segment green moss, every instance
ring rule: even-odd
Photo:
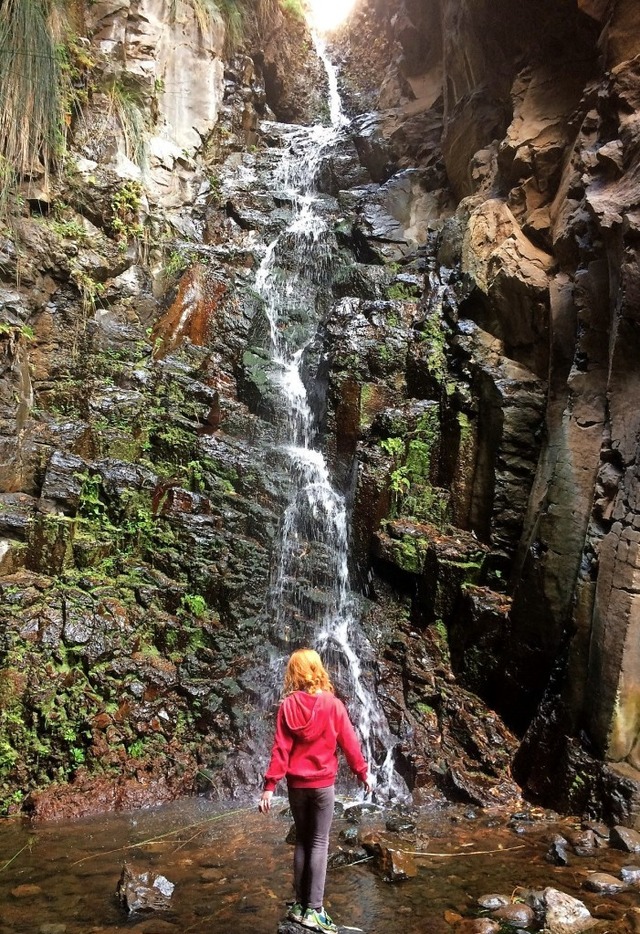
[[[466,444],[472,435],[472,429],[469,417],[463,412],[457,412],[457,420],[460,432],[461,445]]]
[[[439,383],[445,384],[448,371],[447,359],[445,351],[446,341],[441,318],[433,313],[426,318],[421,335],[422,340],[426,341],[428,346],[427,357],[427,363],[430,375]]]
[[[181,609],[199,619],[205,616],[207,609],[207,605],[206,601],[201,595],[188,593],[183,595],[181,602]]]
[[[432,718],[436,716],[436,712],[433,707],[426,703],[422,702],[418,702],[415,706],[416,711],[425,717]]]
[[[388,287],[387,292],[387,296],[389,300],[396,300],[401,301],[414,300],[414,301],[420,297],[420,289],[416,286],[401,282],[399,283],[395,283]]]
[[[406,535],[399,539],[393,541],[391,546],[394,561],[398,567],[407,572],[414,574],[420,574],[423,568],[426,552],[429,544],[421,538]]]

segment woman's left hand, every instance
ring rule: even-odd
[[[258,807],[261,813],[268,813],[271,808],[271,802],[273,795],[273,791],[263,791]]]

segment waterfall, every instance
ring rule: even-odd
[[[328,76],[331,125],[286,128],[286,142],[273,180],[279,199],[291,204],[291,219],[286,229],[269,244],[256,275],[255,289],[263,300],[271,337],[272,381],[282,401],[282,442],[278,450],[285,453],[290,480],[289,497],[281,524],[268,608],[275,643],[286,650],[308,644],[318,649],[354,701],[352,713],[380,793],[398,790],[400,785],[393,768],[393,740],[361,658],[374,655],[360,627],[348,569],[349,540],[346,498],[333,486],[325,457],[320,449],[316,426],[301,373],[304,352],[316,334],[318,321],[327,308],[332,262],[337,246],[322,209],[327,203],[316,187],[317,173],[326,157],[341,139],[348,122],[341,108],[336,75],[320,38],[313,39]],[[283,658],[275,659],[274,672],[280,682]]]

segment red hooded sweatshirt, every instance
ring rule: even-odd
[[[313,695],[298,690],[285,698],[278,711],[275,736],[269,765],[265,774],[264,791],[273,791],[278,781],[286,776],[289,788],[322,788],[331,786],[334,782],[338,767],[337,746],[341,748],[352,771],[364,782],[368,771],[357,736],[342,702],[329,692],[323,692]]]

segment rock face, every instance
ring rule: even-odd
[[[450,421],[458,412],[470,420],[469,463],[452,488],[456,524],[473,531],[490,549],[481,581],[506,594],[468,590],[449,622],[454,671],[499,708],[519,731],[530,727],[516,761],[519,777],[539,795],[573,809],[605,799],[605,813],[633,822],[638,808],[637,696],[640,673],[633,627],[639,618],[636,464],[638,458],[636,288],[635,212],[638,72],[637,12],[632,2],[554,4],[541,0],[525,11],[506,3],[414,3],[408,0],[392,5],[383,39],[402,48],[399,59],[371,41],[360,72],[348,50],[361,48],[374,5],[363,2],[337,42],[347,97],[383,111],[391,107],[396,126],[419,113],[443,120],[440,137],[427,158],[433,166],[443,165],[458,206],[453,219],[445,221],[437,252],[449,374],[455,374],[457,391],[440,401]],[[389,165],[420,164],[425,157],[406,134],[395,133],[384,114],[378,119]],[[500,373],[517,368],[518,402]],[[524,20],[533,16],[546,26],[533,37]],[[460,399],[463,372],[472,406]],[[441,75],[441,99],[431,90],[436,75]],[[479,599],[496,611],[480,610]],[[545,691],[545,706],[534,716]],[[565,733],[582,737],[564,742]]]
[[[420,799],[446,794],[484,806],[516,795],[509,768],[519,742],[516,773],[530,791],[558,805],[632,824],[640,819],[639,682],[638,328],[637,177],[640,42],[634,1],[509,4],[504,0],[361,0],[350,22],[329,43],[351,125],[317,165],[318,209],[325,223],[323,267],[300,278],[281,330],[286,341],[310,332],[301,371],[334,484],[351,508],[352,581],[359,590],[364,660],[391,728],[396,768]],[[116,8],[97,2],[87,8],[83,43],[73,45],[74,81],[87,91],[69,117],[69,161],[60,176],[23,178],[17,209],[0,246],[0,386],[1,790],[6,809],[19,809],[26,791],[34,814],[82,813],[81,801],[108,808],[171,798],[189,789],[252,786],[259,780],[266,737],[248,729],[250,714],[274,692],[263,651],[278,537],[291,485],[289,463],[280,450],[282,411],[265,303],[255,279],[270,244],[291,222],[294,197],[280,159],[293,138],[287,120],[306,125],[326,116],[326,77],[303,22],[273,2],[256,3],[240,39],[195,4],[145,0]],[[301,547],[297,567],[307,583],[301,615],[328,598],[307,570],[307,549]],[[284,251],[277,274],[293,281],[293,258]],[[270,634],[281,653],[292,640]]]

